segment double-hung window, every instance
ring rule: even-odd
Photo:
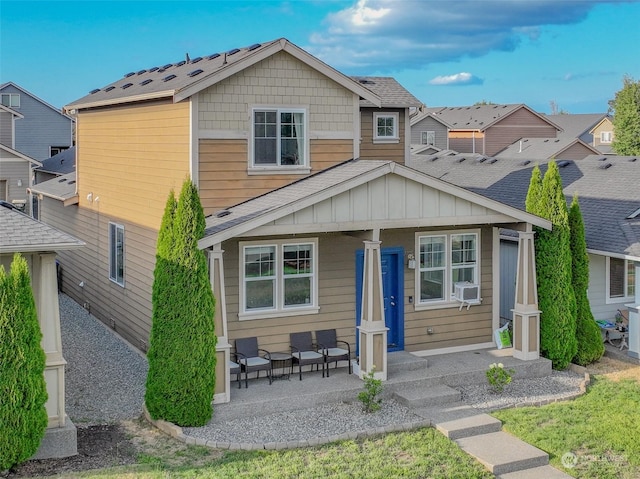
[[[440,302],[445,303],[451,301],[455,290],[455,283],[466,281],[477,284],[479,277],[479,249],[478,242],[479,234],[475,232],[440,232],[433,234],[417,234],[417,248],[419,252],[419,266],[416,271],[416,295],[419,299],[417,304],[428,305]]]
[[[434,145],[435,143],[435,131],[422,131],[421,134],[421,144],[426,145]]]
[[[611,143],[612,141],[612,132],[610,131],[602,131],[600,135],[600,137],[601,143],[606,144]]]
[[[252,167],[291,167],[308,166],[305,109],[277,109],[261,108],[253,110],[253,150]]]
[[[10,93],[3,93],[0,95],[1,103],[2,105],[11,108],[20,108],[20,94]]]
[[[614,302],[617,300],[625,300],[635,295],[635,285],[636,283],[634,262],[619,258],[607,257],[608,267],[608,298]]]
[[[109,223],[109,279],[121,286],[124,286],[124,226],[113,223]]]
[[[297,242],[281,240],[270,243],[242,243],[241,248],[241,301],[240,315],[241,319],[251,319],[278,316],[288,313],[293,314],[302,310],[317,309],[317,240],[311,239]]]
[[[389,112],[385,113],[374,113],[373,124],[374,131],[373,132],[373,142],[398,142],[399,140],[398,125],[399,117],[398,113]]]

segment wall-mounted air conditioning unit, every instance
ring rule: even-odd
[[[480,285],[467,282],[458,282],[454,284],[454,298],[461,303],[459,309],[460,311],[465,304],[466,304],[468,310],[471,304],[481,304],[480,291]]]

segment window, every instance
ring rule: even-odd
[[[609,292],[608,297],[611,299],[633,297],[635,294],[635,267],[633,261],[618,258],[608,257],[608,282]]]
[[[426,145],[434,145],[435,143],[435,131],[422,131],[421,134],[421,144]]]
[[[113,223],[109,223],[109,277],[111,281],[113,281],[121,286],[124,286],[124,226]]]
[[[399,140],[398,131],[398,113],[374,113],[374,127],[373,138],[374,142],[389,141],[397,142]]]
[[[600,134],[601,143],[611,143],[612,141],[612,132],[610,131],[602,131]]]
[[[431,235],[417,235],[419,256],[419,268],[415,271],[419,276],[417,280],[417,296],[421,304],[428,304],[436,302],[448,302],[452,300],[455,282],[468,281],[477,285],[479,276],[479,269],[478,232],[457,232],[455,233],[442,233]]]
[[[51,157],[60,153],[63,151],[67,150],[69,147],[63,146],[51,146],[50,149],[50,157]]]
[[[289,109],[255,109],[253,113],[253,167],[272,167],[303,166],[307,165],[305,126],[305,111]]]
[[[10,93],[1,93],[1,105],[12,108],[20,108],[20,94]]]
[[[242,245],[241,272],[243,287],[241,291],[241,319],[252,319],[259,317],[282,316],[283,313],[317,308],[316,259],[317,239],[296,243],[281,241],[269,244],[246,243]]]

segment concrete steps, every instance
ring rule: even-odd
[[[435,428],[451,440],[487,434],[501,431],[502,425],[501,421],[487,414],[477,414],[470,416],[436,423]]]
[[[571,479],[573,477],[551,466],[547,465],[546,466],[542,466],[513,472],[499,475],[498,474],[497,479],[542,479],[540,478],[549,479]]]

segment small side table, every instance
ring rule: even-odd
[[[293,370],[293,358],[290,353],[280,352],[270,353],[272,368],[272,379],[284,379],[289,380]]]

